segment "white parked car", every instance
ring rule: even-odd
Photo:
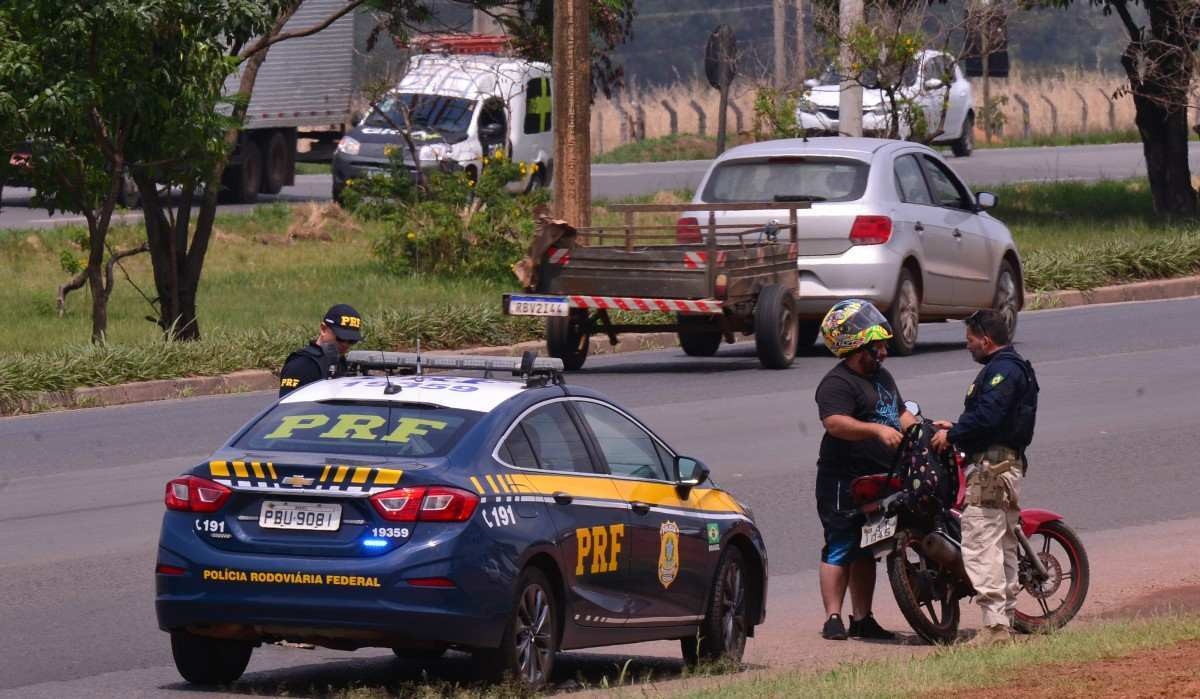
[[[998,201],[990,192],[973,193],[933,149],[913,142],[867,138],[825,137],[760,142],[731,149],[715,160],[701,182],[693,201],[708,204],[742,202],[811,202],[811,208],[797,211],[800,342],[810,345],[816,338],[820,320],[834,302],[851,297],[869,299],[888,315],[894,332],[893,352],[906,355],[914,350],[920,321],[960,319],[983,307],[1002,311],[1013,331],[1023,302],[1022,264],[1008,227],[985,211]],[[785,226],[789,219],[786,209],[716,212],[714,221],[722,244],[761,235],[762,227],[773,220]],[[708,213],[684,212],[676,225],[679,242],[695,242],[706,232]]]
[[[943,108],[946,112],[942,133],[934,140],[935,144],[950,145],[955,156],[966,157],[973,151],[973,133],[975,118],[971,85],[951,55],[938,51],[926,50],[920,53],[918,65],[911,71],[899,93],[900,97],[913,100],[923,109],[927,126],[932,130],[941,122]],[[797,122],[801,128],[837,134],[839,130],[840,77],[830,69],[820,80],[809,81],[807,89],[797,104]],[[886,136],[889,128],[891,107],[882,89],[863,88],[863,134],[869,136]],[[901,119],[899,137],[906,138],[910,132],[910,125]]]

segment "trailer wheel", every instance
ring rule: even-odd
[[[280,131],[273,131],[267,140],[265,164],[261,181],[261,192],[268,194],[278,194],[285,185],[288,178],[290,160],[288,150],[287,140]]]
[[[240,164],[227,166],[222,176],[222,182],[225,195],[230,202],[246,204],[253,203],[257,200],[260,187],[262,174],[262,159],[261,152],[253,139],[246,138],[243,143]]]
[[[585,362],[589,348],[588,318],[586,309],[571,309],[569,317],[556,316],[547,318],[546,329],[547,350],[549,355],[561,359],[566,370],[576,370],[581,368]]]
[[[681,348],[688,356],[701,357],[710,357],[716,354],[722,341],[722,335],[719,325],[715,316],[677,314],[677,322],[679,326],[678,337]]]
[[[790,366],[796,355],[798,334],[798,327],[794,296],[789,289],[773,283],[760,290],[754,309],[754,319],[756,350],[761,363],[766,369],[784,369]]]

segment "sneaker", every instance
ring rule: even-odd
[[[981,629],[968,641],[964,645],[971,647],[984,647],[1007,642],[1012,640],[1012,636],[1011,629],[1007,626],[997,624],[997,625],[988,626]]]
[[[872,614],[868,614],[863,620],[857,620],[851,614],[848,634],[850,637],[874,640],[895,640],[896,636],[893,632],[888,631],[882,628],[877,622]]]
[[[821,633],[822,637],[828,640],[846,640],[848,636],[844,624],[839,614],[831,614],[828,618],[824,625]]]

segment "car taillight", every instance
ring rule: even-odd
[[[892,220],[888,216],[866,215],[860,215],[855,218],[849,236],[852,244],[859,245],[872,245],[888,243],[892,232]]]
[[[193,512],[214,512],[220,509],[232,493],[232,490],[216,482],[194,476],[184,476],[171,481],[166,485],[165,500],[166,507],[171,510]]]
[[[677,243],[683,244],[701,242],[701,234],[698,219],[694,217],[682,217],[677,220],[676,231]]]
[[[478,496],[470,492],[454,488],[438,486],[420,486],[390,490],[371,496],[370,501],[385,520],[406,522],[425,521],[460,522],[468,520],[472,515],[478,503]]]

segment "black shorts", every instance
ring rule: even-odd
[[[860,548],[862,518],[843,514],[854,507],[850,492],[851,477],[841,477],[818,474],[816,481],[816,497],[818,514],[823,527],[825,544],[822,550],[821,561],[831,565],[846,566],[860,559],[870,557],[870,552]]]

